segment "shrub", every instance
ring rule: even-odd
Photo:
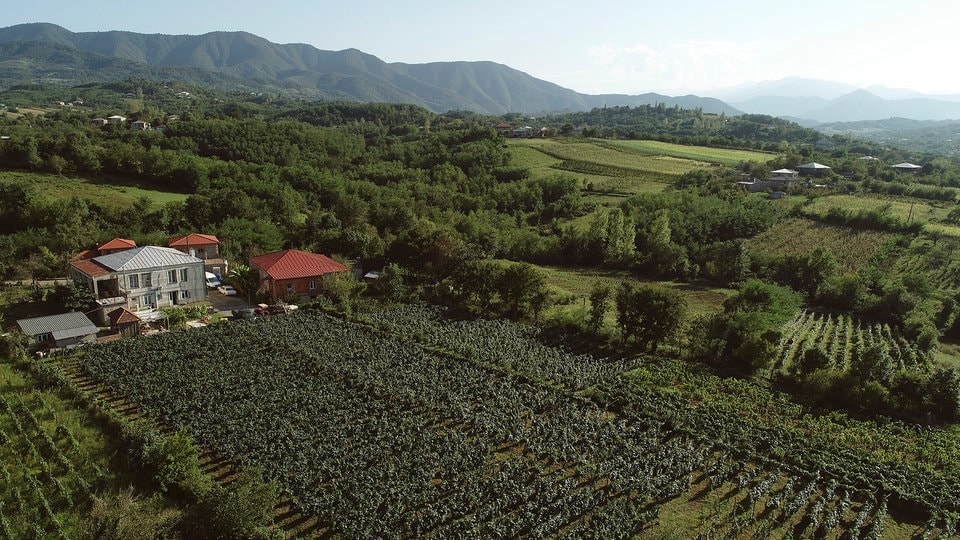
[[[182,431],[168,437],[161,436],[148,439],[142,450],[142,463],[150,472],[162,491],[170,491],[188,499],[199,499],[211,489],[212,480],[201,471],[198,450],[190,436]]]
[[[159,498],[144,499],[135,494],[132,487],[125,490],[94,498],[92,506],[81,529],[80,538],[95,540],[139,540],[145,538],[174,538],[174,529],[179,518],[179,511],[164,508],[162,502]]]
[[[233,483],[226,486],[217,484],[207,491],[193,509],[186,523],[190,528],[190,536],[194,538],[211,538],[252,539],[283,538],[283,532],[270,526],[278,491],[276,484],[263,482],[259,469],[243,470]]]
[[[168,328],[174,328],[182,326],[186,324],[188,317],[185,311],[178,307],[166,306],[159,309],[166,317]]]

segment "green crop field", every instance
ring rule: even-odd
[[[602,143],[607,147],[619,149],[640,155],[670,157],[700,162],[719,163],[729,166],[734,166],[743,161],[765,163],[776,156],[772,153],[737,149],[728,149],[698,146],[681,145],[664,142],[648,140],[606,140]]]
[[[887,232],[864,230],[826,224],[802,218],[791,218],[779,222],[770,229],[745,242],[747,252],[770,256],[807,256],[819,247],[827,248],[837,259],[839,272],[857,272],[872,261],[895,241],[897,235]]]
[[[284,317],[229,323],[87,348],[76,361],[86,373],[175,429],[188,429],[204,445],[229,458],[260,468],[281,485],[299,511],[318,520],[320,531],[351,538],[541,537],[814,538],[950,536],[959,505],[957,447],[948,433],[861,422],[838,415],[812,415],[783,396],[751,381],[716,376],[683,361],[639,357],[597,357],[589,351],[544,345],[537,329],[498,320],[449,318],[442,308],[411,305],[346,321],[308,310]]]
[[[185,200],[188,195],[163,191],[146,184],[118,179],[103,179],[77,178],[45,173],[0,171],[0,184],[22,184],[30,187],[36,195],[50,199],[65,199],[78,198],[104,205],[128,207],[141,197],[145,197],[158,207],[170,202]]]
[[[572,172],[595,174],[604,176],[623,177],[635,176],[658,181],[671,181],[683,174],[697,168],[710,167],[710,162],[666,155],[654,155],[631,152],[621,148],[609,147],[605,142],[592,140],[524,139],[510,139],[511,148],[523,146],[535,149],[559,161],[551,167]]]
[[[97,425],[89,412],[68,399],[62,398],[56,390],[40,386],[30,375],[3,359],[0,363],[0,483],[0,538],[76,538],[95,498],[107,492],[122,489],[137,481],[124,465],[112,442]]]
[[[818,216],[826,216],[830,210],[835,208],[852,213],[863,211],[876,211],[887,208],[890,215],[905,223],[927,223],[945,218],[950,209],[947,205],[924,200],[914,200],[903,198],[884,198],[867,195],[833,195],[813,199],[809,204],[804,207],[804,212]]]
[[[777,359],[772,368],[773,371],[789,370],[808,349],[819,348],[826,354],[829,367],[841,371],[848,370],[852,363],[856,362],[856,357],[872,344],[882,343],[899,369],[910,370],[923,370],[928,368],[931,360],[918,351],[915,343],[911,343],[892,329],[889,324],[864,322],[845,314],[819,313],[803,310],[784,327]]]

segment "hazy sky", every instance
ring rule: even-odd
[[[954,67],[960,55],[960,3],[955,0],[549,0],[431,0],[251,1],[247,0],[77,1],[49,0],[18,3],[0,9],[0,27],[29,22],[52,22],[75,32],[115,30],[171,34],[201,34],[213,31],[244,30],[278,43],[305,43],[327,50],[356,48],[388,62],[426,63],[436,61],[487,60],[505,64],[528,74],[585,93],[703,93],[709,89],[794,76],[829,80],[863,86],[878,84],[936,94],[960,94],[960,71]]]

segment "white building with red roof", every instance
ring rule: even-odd
[[[292,249],[288,249],[252,257],[249,261],[252,268],[259,272],[260,290],[277,299],[287,296],[314,297],[322,290],[324,280],[329,276],[350,271],[348,267],[326,256]]]
[[[70,276],[76,284],[93,292],[98,304],[104,308],[124,307],[135,312],[153,309],[158,307],[201,302],[206,300],[206,288],[202,260],[171,248],[152,246],[145,246],[102,255],[89,259],[76,260],[70,263]]]
[[[168,239],[168,246],[191,256],[196,257],[204,261],[204,268],[206,272],[210,272],[221,278],[227,273],[227,261],[223,258],[220,246],[220,241],[215,235],[196,233],[192,233],[185,235]]]

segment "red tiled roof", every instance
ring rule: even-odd
[[[142,320],[136,315],[125,308],[119,308],[109,313],[109,318],[111,322],[111,326],[115,326],[119,324],[124,324],[140,322]]]
[[[70,265],[92,278],[94,278],[110,274],[110,270],[94,261],[89,259],[79,260],[71,262]]]
[[[323,255],[288,249],[250,258],[250,264],[263,270],[273,279],[293,279],[320,276],[331,273],[349,271],[348,267]]]
[[[91,249],[84,250],[73,256],[71,260],[91,259],[102,254],[102,250],[112,251],[130,249],[137,247],[136,243],[132,240],[120,238],[114,238],[114,239],[98,245]]]
[[[176,237],[169,239],[168,244],[169,247],[173,247],[193,245],[212,244],[218,244],[220,243],[217,237],[212,235],[196,233],[192,233],[181,237]]]
[[[98,250],[105,250],[128,249],[135,248],[137,247],[136,243],[132,240],[120,238],[115,238],[103,244],[98,246]]]
[[[80,252],[76,255],[71,258],[71,261],[82,260],[87,259],[91,259],[99,255],[99,252],[95,249],[88,249]]]

